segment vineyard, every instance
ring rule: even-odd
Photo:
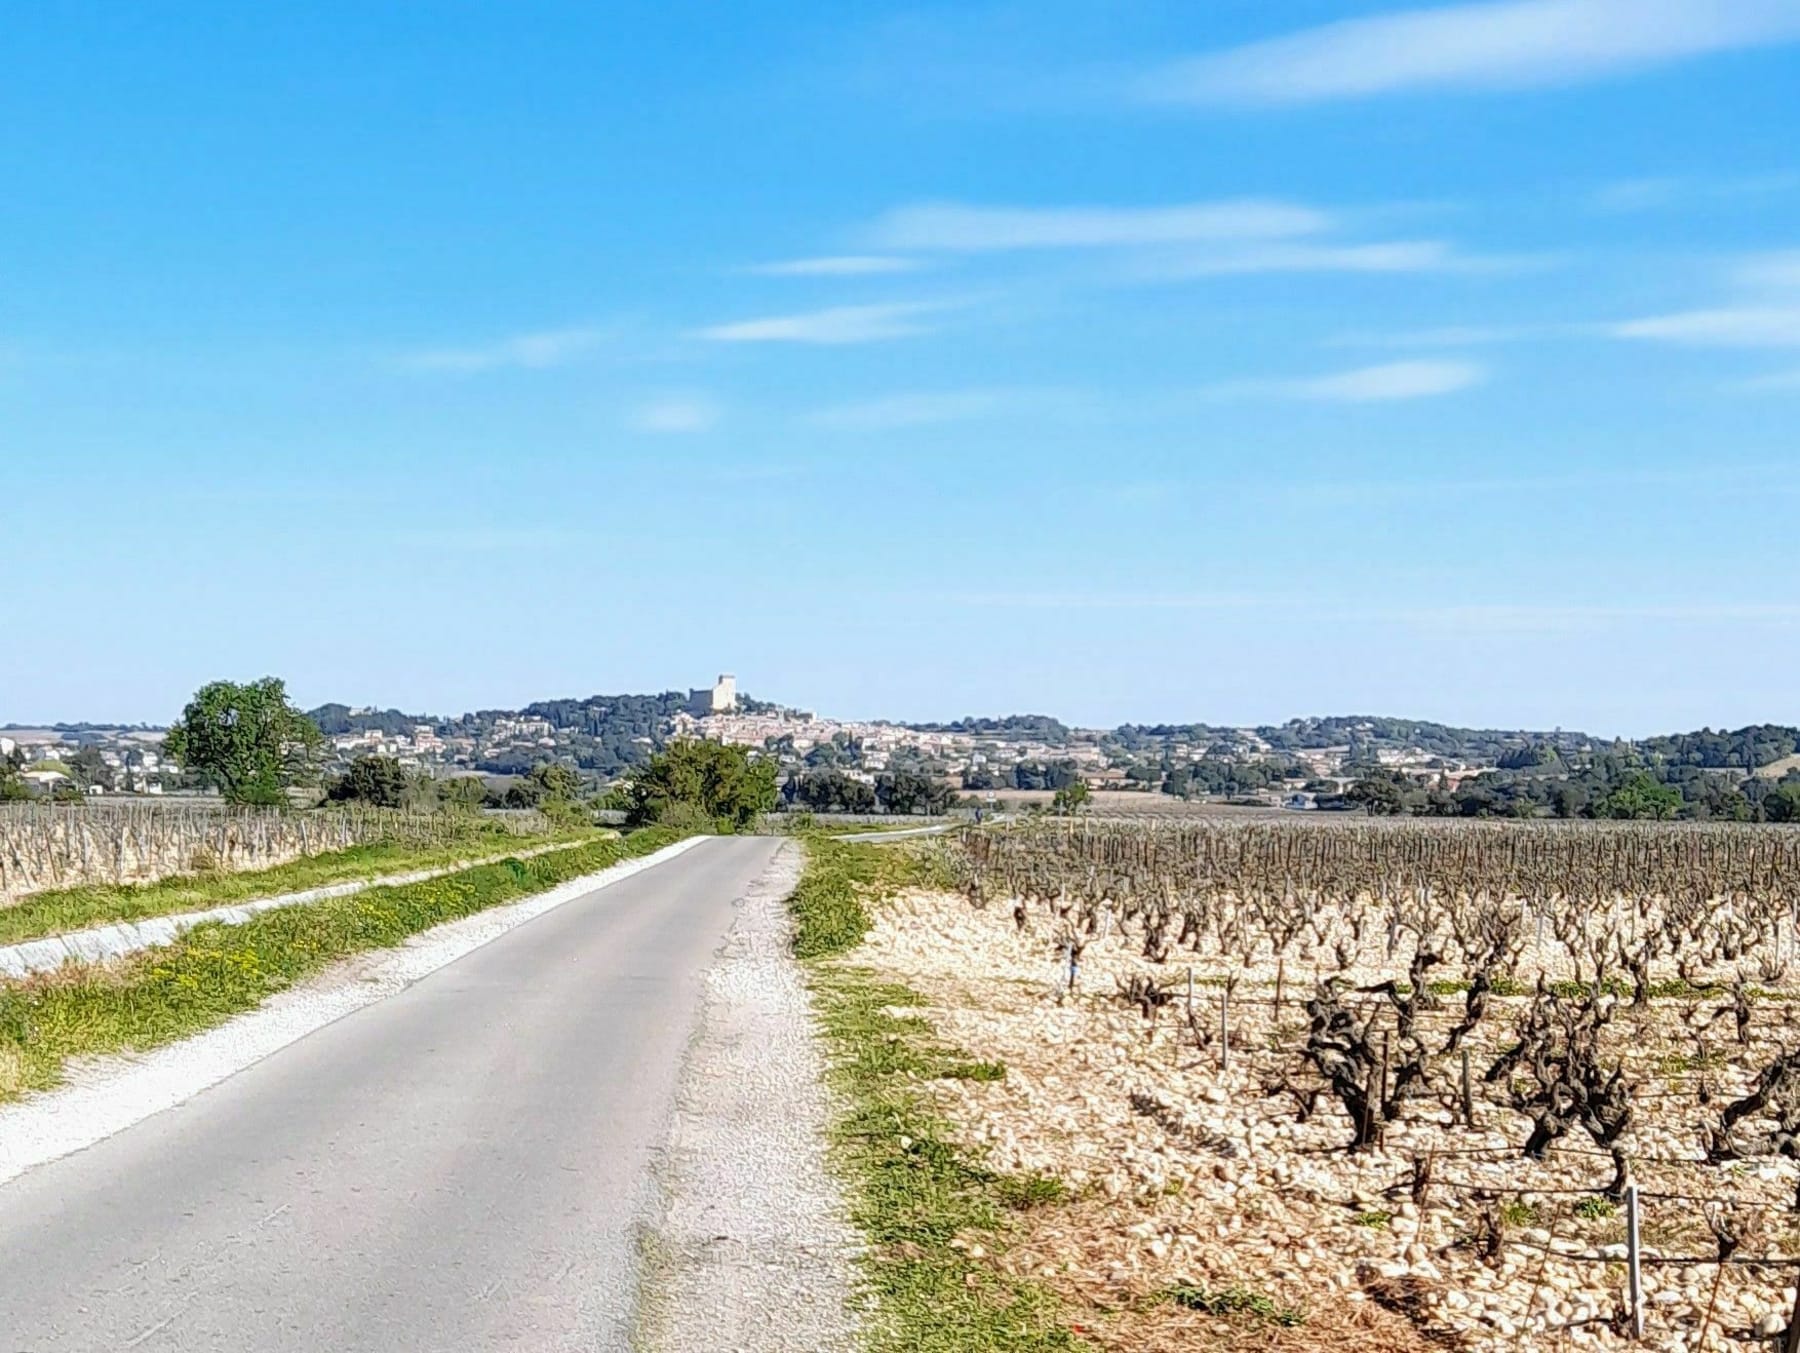
[[[304,856],[380,841],[421,845],[450,844],[466,829],[453,816],[361,808],[284,813],[175,802],[135,802],[122,804],[0,804],[0,906],[41,890],[86,884],[143,882],[179,873],[262,869]],[[523,833],[543,830],[543,819],[534,813],[505,817],[509,825]]]
[[[1097,1310],[1141,1312],[1120,1348],[1202,1347],[1181,1321],[1261,1320],[1260,1348],[1312,1347],[1353,1312],[1359,1336],[1391,1347],[1700,1349],[1785,1346],[1800,1268],[1800,1034],[1790,1019],[1800,974],[1800,833],[1779,828],[1573,824],[1354,823],[1136,824],[1074,822],[968,832],[938,848],[955,893],[909,895],[880,920],[867,951],[878,968],[928,993],[937,1019],[974,1055],[1005,1061],[1005,1079],[948,1086],[954,1118],[1005,1169],[1055,1174],[1083,1200],[1008,1257]],[[1160,1294],[1167,1341],[1145,1334]]]

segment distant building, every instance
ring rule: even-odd
[[[709,689],[689,689],[689,712],[696,717],[706,717],[710,715],[730,713],[737,709],[737,694],[734,674],[721,674],[713,687]]]

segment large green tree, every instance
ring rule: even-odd
[[[919,813],[938,815],[948,812],[955,802],[956,793],[947,783],[922,772],[904,769],[898,769],[879,776],[875,788],[876,798],[888,813],[908,815]]]
[[[185,707],[180,721],[170,730],[164,750],[186,770],[206,778],[233,804],[284,806],[287,788],[311,779],[324,739],[318,727],[289,702],[282,679],[268,677],[245,685],[222,680],[202,687]]]
[[[406,770],[395,758],[376,755],[364,755],[353,760],[343,775],[331,783],[327,790],[327,798],[336,801],[355,801],[388,808],[399,808],[407,805],[411,783]]]
[[[751,826],[759,815],[773,810],[777,802],[777,764],[769,757],[752,757],[747,748],[709,741],[676,740],[632,774],[628,788],[629,801],[628,820],[633,827],[681,818],[684,811],[737,830]]]
[[[1596,805],[1597,816],[1615,819],[1637,819],[1668,820],[1676,817],[1683,805],[1682,793],[1673,786],[1661,783],[1646,770],[1632,774]]]

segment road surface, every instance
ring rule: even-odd
[[[523,925],[399,993],[312,1034],[179,1107],[0,1187],[0,1351],[43,1350],[424,1351],[625,1350],[630,1348],[641,1241],[657,1216],[654,1177],[707,967],[731,926],[734,902],[769,864],[779,843],[765,838],[720,838]]]

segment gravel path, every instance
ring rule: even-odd
[[[649,1275],[638,1345],[651,1353],[779,1353],[847,1350],[855,1346],[854,1261],[860,1245],[824,1156],[830,1113],[808,991],[790,950],[791,924],[784,903],[801,875],[803,851],[789,843],[747,894],[724,950],[706,978],[702,1020],[688,1054],[668,1155],[660,1175],[667,1206],[662,1224],[646,1244]]]

